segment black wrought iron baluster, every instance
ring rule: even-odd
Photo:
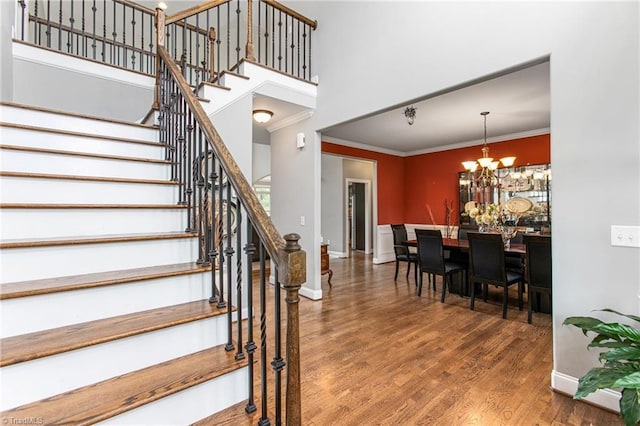
[[[24,0],[18,0],[18,6],[19,4],[21,10],[20,11],[21,17],[20,19],[21,25],[20,29],[21,33],[20,39],[24,42],[25,36],[25,25],[27,25],[26,21],[25,20],[25,12],[26,4]]]
[[[309,50],[309,55],[306,50],[307,44],[307,30],[308,24],[303,25],[304,30],[303,37],[303,61],[304,59],[303,68],[303,78],[305,79],[310,78],[311,68],[311,56],[310,58],[311,50],[311,39],[310,35],[308,40]],[[307,76],[307,57],[309,57],[309,73]]]
[[[279,11],[278,22],[278,70],[282,70],[282,11]]]
[[[62,5],[62,1],[60,1],[59,4],[58,28],[58,51],[62,50],[62,34],[63,18]]]
[[[227,28],[226,48],[227,52],[226,51],[227,64],[225,70],[229,70],[231,68],[230,61],[231,34],[230,19],[230,2],[226,3],[227,17],[227,22],[226,20]]]
[[[135,46],[136,48],[135,27],[137,22],[136,21],[135,17],[136,9],[132,7],[132,18],[131,23],[132,29],[132,33],[131,40],[132,38],[131,65],[131,70],[135,70],[136,53]]]
[[[193,136],[193,132],[194,128],[193,123],[193,117],[191,109],[186,107],[186,98],[185,101],[185,105],[187,122],[186,135],[187,133],[184,161],[184,182],[186,186],[185,195],[185,204],[188,206],[189,201],[191,198],[193,191],[190,169],[193,163],[193,159],[192,154],[194,141]]]
[[[223,168],[218,160],[218,172],[219,176],[218,180],[217,193],[218,198],[217,203],[217,214],[216,218],[217,232],[218,267],[219,273],[219,283],[220,295],[217,307],[223,309],[226,305],[224,298],[225,291],[224,290],[224,240],[223,211],[223,189],[226,178]],[[229,293],[227,297],[231,297]]]
[[[242,271],[243,267],[242,254],[242,210],[240,206],[240,201],[238,198],[236,206],[228,205],[229,209],[235,209],[236,222],[235,225],[236,232],[235,236],[236,242],[236,304],[237,326],[237,350],[235,356],[235,360],[241,360],[245,358],[243,351],[243,338],[242,315],[242,309],[243,305],[242,300],[242,283],[243,275]],[[252,264],[248,263],[249,267]]]
[[[177,153],[176,160],[176,170],[177,178],[181,186],[181,196],[178,204],[185,205],[186,194],[185,169],[184,164],[186,157],[186,101],[180,91],[179,93],[178,113],[179,121],[179,126],[178,146],[181,151]]]
[[[188,50],[185,52],[188,54],[188,58],[186,61],[186,67],[189,71],[188,82],[191,86],[193,83],[193,78],[192,80],[193,70],[192,54],[193,50],[193,40],[194,30],[190,30],[188,31],[189,39]],[[197,27],[196,30],[197,32]]]
[[[220,46],[222,42],[221,38],[221,34],[217,36],[216,41],[217,48],[216,51],[217,55],[216,68],[216,74],[219,78],[221,70],[221,46]],[[217,29],[221,29],[220,22],[220,14],[221,8],[216,8]]]
[[[295,76],[300,77],[300,24],[300,20],[297,20],[297,51],[296,68],[296,72]],[[292,71],[293,73],[293,68]]]
[[[93,14],[92,19],[92,25],[93,29],[92,31],[93,35],[92,39],[92,43],[91,47],[93,52],[92,57],[95,61],[96,57],[96,47],[97,49],[96,40],[96,15],[97,9],[96,4],[96,0],[93,0],[92,8],[91,9]]]
[[[285,63],[284,68],[285,72],[289,72],[288,69],[288,56],[287,47],[289,47],[289,25],[288,20],[289,16],[285,13],[285,44],[284,42],[285,48]],[[291,46],[290,44],[291,52],[291,63],[293,67],[293,59],[294,55],[293,54],[295,45],[293,41],[293,34],[291,34]],[[293,24],[293,17],[292,19],[292,26]]]
[[[258,52],[257,57],[258,63],[261,63],[262,37],[263,36],[262,31],[262,16],[261,12],[262,6],[262,1],[258,0],[258,11],[257,15],[258,19]],[[265,38],[266,36],[266,31],[265,33]],[[266,15],[265,13],[265,17],[266,19]]]
[[[306,67],[304,67],[305,69],[305,73],[304,78],[307,79],[307,77],[310,81],[311,77],[311,49],[311,32],[309,32],[308,45],[309,46],[308,53],[305,52],[304,57],[306,61],[307,56],[307,54],[309,59],[308,76],[306,72]],[[305,30],[306,32],[307,24],[304,25]]]
[[[248,394],[247,403],[244,410],[248,413],[252,413],[257,410],[254,399],[254,354],[257,348],[254,341],[253,328],[253,259],[256,251],[253,239],[253,227],[251,222],[248,218],[247,223],[247,233],[245,249],[248,274],[246,281],[247,297],[247,342],[245,346],[248,359]],[[238,322],[240,323],[240,318]]]
[[[275,8],[271,7],[271,51],[272,49],[271,56],[272,60],[271,67],[275,69]]]
[[[119,65],[119,53],[117,50],[117,30],[117,25],[116,2],[112,0],[113,6],[113,23],[112,34],[113,40],[111,48],[111,59],[110,63],[113,65],[115,64]],[[117,61],[113,59],[117,54]]]
[[[202,241],[207,238],[207,232],[210,227],[209,223],[207,222],[209,217],[200,206],[208,206],[209,202],[209,182],[207,181],[208,165],[209,164],[207,151],[203,147],[202,135],[201,131],[193,167],[193,171],[194,183],[198,190],[194,192],[193,204],[188,210],[188,226],[187,231],[196,229],[198,233],[198,239],[200,243],[199,252],[199,258],[197,263],[202,264],[205,262],[205,256],[209,254],[204,252]],[[191,226],[190,213],[193,208],[193,226]]]
[[[236,54],[236,64],[239,64],[240,60],[240,54],[241,50],[240,43],[240,25],[241,27],[240,20],[241,11],[240,6],[240,0],[237,0],[236,15],[236,48],[235,46]],[[250,22],[246,24],[250,25]]]
[[[123,9],[122,16],[122,66],[127,69],[127,64],[128,56],[127,52],[126,35],[126,18],[127,6],[123,4],[122,9]]]
[[[275,424],[278,425],[282,424],[282,418],[281,414],[282,410],[282,371],[286,365],[282,357],[281,350],[282,343],[281,340],[281,286],[279,280],[278,271],[276,268],[275,273],[274,296],[274,327],[274,357],[271,364],[275,374],[274,386],[275,398]]]
[[[209,35],[204,36],[205,44],[205,50],[203,54],[203,58],[202,62],[203,70],[202,81],[213,82],[213,70],[209,62],[210,54],[210,49],[214,48],[210,44]],[[210,30],[210,13],[211,9],[207,9],[206,14],[206,27],[208,33]]]
[[[223,303],[222,296],[222,292],[223,288],[222,281],[219,281],[219,286],[220,290],[218,291],[216,284],[215,264],[217,260],[218,250],[218,246],[214,243],[216,242],[215,233],[217,231],[214,227],[216,223],[215,220],[215,210],[213,206],[215,205],[215,188],[220,186],[220,180],[221,176],[216,171],[216,158],[212,151],[210,178],[211,186],[210,193],[212,207],[210,213],[210,219],[211,226],[208,228],[209,234],[208,240],[211,248],[208,254],[211,267],[211,276],[212,290],[209,302],[214,303],[218,301]],[[204,149],[208,150],[208,145],[205,140]]]
[[[262,241],[258,241],[259,247],[260,289],[260,298],[259,302],[260,306],[260,363],[261,385],[261,417],[258,423],[259,426],[269,426],[270,422],[268,416],[268,401],[267,394],[268,390],[267,369],[268,362],[267,345],[267,322],[266,317],[267,313],[266,302],[266,260],[265,249]]]
[[[171,171],[171,181],[177,181],[177,178],[175,168],[176,144],[177,138],[177,126],[178,126],[176,109],[177,93],[178,88],[175,81],[171,80],[170,107],[170,124],[169,128],[170,134],[170,139],[169,137],[170,145],[168,153]]]
[[[41,25],[39,24],[38,13],[38,3],[36,0],[34,3],[34,36],[33,34],[34,39],[34,43],[40,46],[42,42],[41,37]]]
[[[74,25],[75,21],[74,14],[74,0],[70,0],[70,15],[69,19],[70,25],[70,32],[68,33],[67,42],[67,48],[69,53],[74,53],[74,45],[73,41],[74,31]]]
[[[195,49],[196,54],[195,67],[195,72],[196,78],[194,91],[197,95],[198,86],[200,82],[200,67],[199,69],[200,63],[199,59],[200,57],[200,31],[199,20],[200,14],[196,14],[196,31],[195,36],[196,40]]]
[[[102,47],[102,60],[103,62],[107,62],[106,53],[106,36],[107,32],[106,21],[107,17],[106,12],[106,0],[103,0],[103,26]]]
[[[50,14],[51,0],[47,0],[47,14],[46,29],[45,33],[47,37],[47,47],[51,48],[51,25]]]
[[[86,25],[85,16],[86,18],[85,9],[85,0],[82,0],[82,25],[81,29],[82,39],[82,56],[86,58],[87,56],[87,48],[86,44],[87,44],[86,36],[85,31],[86,33]]]
[[[230,182],[227,182],[226,189],[226,208],[224,213],[226,220],[225,226],[226,234],[226,249],[225,247],[227,278],[227,297],[230,303],[232,302],[232,259],[235,252],[232,243],[232,223],[231,212],[233,208],[231,204],[231,187]],[[227,332],[228,340],[225,346],[225,351],[231,351],[235,349],[232,338],[232,310],[230,304],[227,310]]]
[[[185,78],[186,79],[187,78],[186,71],[186,65],[187,57],[186,52],[187,54],[186,39],[187,23],[186,19],[183,19],[182,24],[183,22],[182,29],[182,49],[180,59],[182,74]]]

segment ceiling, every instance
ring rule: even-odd
[[[411,155],[479,144],[483,141],[483,119],[479,112],[489,111],[487,118],[487,136],[489,142],[547,133],[550,127],[549,62],[545,61],[492,78],[443,93],[424,97],[337,125],[322,129],[323,140],[360,146],[367,145],[370,149],[402,155]],[[403,111],[408,105],[417,108],[413,126],[408,124]]]

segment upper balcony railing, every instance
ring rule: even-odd
[[[312,33],[318,23],[273,0],[212,0],[170,16],[166,16],[165,47],[180,68],[187,82],[194,87],[204,82],[215,82],[223,71],[233,71],[243,59],[256,62],[273,69],[310,82],[312,75]],[[155,11],[129,0],[18,0],[15,38],[28,43],[107,64],[150,75],[156,75],[157,34],[155,20]]]

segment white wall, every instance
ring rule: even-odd
[[[565,373],[572,381],[597,363],[596,354],[586,350],[587,340],[578,330],[561,325],[566,316],[590,314],[593,309],[608,307],[634,314],[639,312],[640,254],[639,249],[611,247],[609,238],[611,224],[640,225],[639,65],[639,3],[634,2],[373,2],[301,1],[285,3],[320,23],[313,35],[313,74],[319,74],[318,107],[313,119],[318,129],[461,84],[543,57],[550,57],[551,103],[551,159],[554,169],[553,201],[554,320],[554,377]],[[568,392],[566,385],[555,381],[554,385]],[[306,175],[307,185],[312,186],[312,175]]]
[[[335,254],[342,256],[348,252],[345,243],[345,221],[344,208],[345,210],[344,187],[343,164],[343,158],[339,156],[323,154],[321,161],[321,231],[324,241],[329,243],[329,251]]]
[[[268,145],[253,143],[252,146],[253,159],[252,164],[252,178],[253,182],[263,178],[271,173],[271,149],[270,145]]]
[[[309,119],[296,124],[276,131],[271,134],[272,181],[271,192],[271,217],[277,229],[284,233],[298,233],[301,237],[300,243],[307,254],[307,281],[300,292],[303,296],[316,300],[322,297],[319,255],[321,230],[320,199],[320,139],[310,126]],[[296,136],[297,132],[304,132],[306,137],[306,146],[302,149],[296,149]],[[301,219],[304,215],[305,226],[301,224]]]

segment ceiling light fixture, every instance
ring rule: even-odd
[[[415,120],[416,112],[417,108],[410,106],[411,107],[406,107],[404,110],[404,115],[406,118],[409,125],[413,125]]]
[[[483,189],[493,185],[498,181],[495,172],[501,162],[504,167],[510,167],[514,164],[516,157],[512,156],[502,158],[498,161],[493,161],[493,158],[488,156],[489,150],[487,142],[487,133],[486,120],[489,113],[488,110],[480,113],[484,119],[484,144],[482,148],[482,158],[477,159],[477,161],[466,161],[462,162],[463,167],[469,172],[474,174],[473,181]],[[481,170],[477,170],[479,166]]]
[[[253,117],[255,121],[261,124],[263,124],[269,121],[273,115],[273,112],[272,112],[268,110],[261,109],[257,110],[253,110]]]

